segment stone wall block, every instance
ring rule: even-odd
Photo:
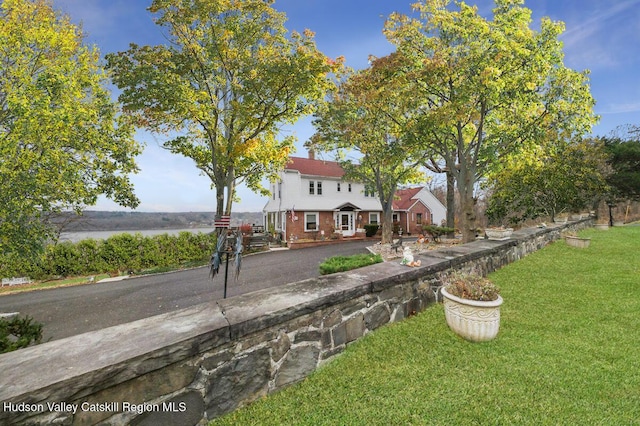
[[[346,323],[342,323],[332,329],[331,333],[334,347],[345,345],[347,342]]]
[[[363,336],[365,333],[364,315],[361,313],[350,319],[345,322],[346,340],[347,343],[354,341]]]
[[[351,315],[356,312],[357,312],[367,308],[366,304],[367,303],[362,300],[357,300],[357,302],[355,303],[351,303],[341,309],[341,312],[343,317],[347,317]]]
[[[400,300],[404,292],[401,286],[397,286],[386,289],[382,291],[378,294],[378,301],[389,301],[394,300],[392,301]]]
[[[240,406],[253,401],[267,394],[268,388],[268,382],[271,375],[271,359],[268,348],[262,348],[243,355],[223,365],[210,376],[209,383],[205,398],[205,406],[207,418],[211,419],[231,411]]]
[[[336,310],[333,310],[327,315],[323,318],[322,327],[325,328],[330,328],[335,326],[342,322],[342,314],[339,309],[334,309]]]
[[[276,376],[276,383],[275,381],[276,390],[302,380],[317,368],[320,353],[320,349],[315,345],[302,345],[293,348],[289,351]]]
[[[273,340],[271,344],[271,356],[274,362],[279,362],[285,354],[290,349],[291,345],[291,341],[287,333],[281,331],[277,339]]]
[[[389,323],[391,317],[387,306],[383,304],[374,307],[364,315],[364,320],[367,330],[374,330],[388,323]]]
[[[234,356],[233,352],[229,348],[224,350],[205,355],[202,360],[201,363],[202,368],[208,371],[214,369],[227,362],[231,360]]]
[[[320,342],[321,338],[321,330],[302,330],[296,333],[294,343],[309,342]]]

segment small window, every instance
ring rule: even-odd
[[[318,229],[318,219],[319,213],[305,213],[305,231],[317,231]]]
[[[348,192],[352,192],[352,187],[350,182],[348,185]]]
[[[319,181],[317,183],[317,195],[322,195],[322,183],[323,182]]]
[[[337,192],[341,192],[341,183],[339,182],[337,182]]]
[[[418,224],[422,224],[422,213],[416,213],[416,223]]]
[[[309,193],[310,195],[314,195],[315,193],[315,183],[314,181],[310,181],[309,184]]]
[[[377,212],[373,212],[369,213],[369,223],[373,225],[377,225],[379,221],[379,217]]]

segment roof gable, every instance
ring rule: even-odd
[[[408,210],[416,201],[412,198],[419,192],[424,188],[421,187],[412,188],[400,189],[396,191],[393,202],[392,206],[393,210]]]
[[[331,177],[340,178],[344,176],[345,172],[339,165],[337,162],[320,160],[298,157],[289,157],[289,163],[285,166],[285,170],[293,170],[297,171],[301,174],[305,175],[325,177]]]

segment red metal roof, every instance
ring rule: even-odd
[[[412,199],[423,187],[417,187],[415,188],[400,189],[396,191],[393,203],[393,210],[396,211],[407,210],[417,201]]]
[[[340,178],[344,175],[344,171],[337,162],[320,160],[298,157],[289,157],[290,162],[285,167],[286,170],[295,170],[305,175],[329,177],[335,177]]]

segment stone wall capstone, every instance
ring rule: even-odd
[[[488,273],[511,263],[559,238],[562,230],[574,230],[592,225],[591,218],[566,224],[515,231],[511,240],[501,241],[482,240],[418,255],[423,264],[417,268],[408,268],[396,262],[385,262],[349,272],[329,275],[205,304],[55,341],[0,355],[0,424],[121,425],[191,425],[202,424],[303,379],[318,367],[342,352],[350,344],[375,329],[422,311],[437,300],[441,274],[460,269],[473,269]]]

